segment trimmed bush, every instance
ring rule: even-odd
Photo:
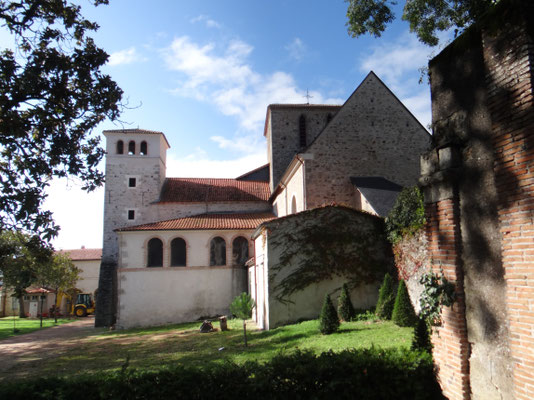
[[[417,317],[412,306],[406,286],[404,280],[401,280],[399,284],[397,293],[392,314],[392,321],[397,325],[403,327],[407,327],[411,326],[414,327],[417,321]]]
[[[379,294],[375,312],[378,317],[385,320],[390,320],[391,318],[395,300],[395,296],[393,279],[389,273],[386,273],[382,284],[379,290]]]
[[[336,311],[331,300],[330,296],[327,294],[324,301],[320,315],[319,322],[319,329],[322,334],[330,334],[336,332],[340,324],[338,316]]]
[[[327,352],[320,355],[300,351],[287,355],[281,355],[264,364],[254,362],[238,365],[231,363],[209,364],[202,368],[194,368],[182,365],[175,365],[155,371],[142,371],[130,370],[106,374],[87,375],[69,379],[55,378],[6,382],[0,385],[0,398],[13,400],[40,399],[83,399],[87,400],[108,399],[174,399],[178,398],[211,399],[215,396],[224,399],[246,398],[263,399],[357,399],[376,400],[388,399],[403,400],[444,400],[434,374],[431,356],[423,352],[416,352],[405,349],[398,351],[372,348],[346,350],[339,353]]]
[[[422,350],[431,353],[432,349],[432,344],[430,339],[430,335],[429,328],[427,321],[423,318],[419,317],[416,324],[414,328],[414,336],[412,342],[412,347],[411,345],[412,350]]]
[[[338,314],[341,319],[345,321],[350,321],[354,319],[355,315],[355,310],[351,301],[347,283],[345,283],[342,288],[341,293],[338,300]]]

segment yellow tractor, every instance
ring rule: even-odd
[[[84,317],[90,314],[94,314],[95,310],[95,303],[93,299],[92,294],[88,293],[78,293],[76,297],[76,301],[72,303],[72,308],[73,312],[71,311],[76,317]]]

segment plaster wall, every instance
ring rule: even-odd
[[[269,285],[267,273],[267,268],[269,260],[267,251],[268,245],[266,238],[267,233],[259,235],[254,241],[256,254],[255,261],[255,265],[249,267],[249,275],[252,279],[249,279],[249,293],[256,302],[256,306],[253,317],[259,329],[269,329],[269,310],[268,287]]]
[[[73,261],[74,265],[81,270],[78,281],[76,287],[84,292],[89,293],[94,293],[98,286],[100,268],[101,260],[77,260]]]
[[[229,314],[229,306],[234,297],[246,290],[247,270],[243,268],[221,267],[189,267],[185,268],[119,268],[118,276],[119,303],[117,321],[117,328],[129,328],[137,326],[147,326],[194,321],[203,318]]]
[[[145,231],[123,232],[119,233],[121,244],[119,260],[119,268],[142,268],[146,267],[147,259],[147,243],[152,238],[159,238],[163,243],[163,268],[170,267],[170,247],[171,241],[175,238],[181,238],[185,240],[186,244],[186,268],[191,267],[202,267],[210,265],[210,245],[211,239],[218,236],[224,239],[226,243],[226,257],[227,265],[232,265],[232,243],[234,239],[241,236],[247,239],[249,243],[249,257],[253,256],[254,248],[250,239],[253,230],[197,230],[187,231],[183,231]],[[185,267],[172,267],[172,269],[180,269]]]
[[[292,209],[293,199],[295,197],[296,213],[306,209],[305,204],[304,172],[304,167],[303,162],[296,161],[295,167],[291,169],[287,176],[283,178],[282,182],[284,186],[274,201],[274,206],[278,212],[277,216],[282,217],[294,213]]]

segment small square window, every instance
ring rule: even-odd
[[[129,178],[128,182],[128,186],[131,187],[136,187],[136,178]]]
[[[128,220],[134,220],[135,218],[135,210],[128,210]]]

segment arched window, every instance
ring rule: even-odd
[[[296,197],[294,196],[293,196],[291,204],[291,214],[295,214],[297,211],[296,201]]]
[[[241,236],[234,239],[232,245],[232,261],[233,265],[240,266],[244,266],[249,257],[249,245],[248,240],[244,237]]]
[[[148,241],[147,248],[147,267],[163,267],[163,242],[157,238],[153,238]]]
[[[142,141],[140,145],[140,155],[147,155],[147,143],[146,141]]]
[[[128,154],[130,155],[134,155],[135,153],[135,141],[130,141],[128,145]]]
[[[299,118],[299,129],[300,145],[301,147],[305,147],[307,142],[306,139],[306,120],[304,115],[302,114]]]
[[[122,140],[119,140],[116,145],[116,150],[117,154],[123,154],[124,152],[124,144]]]
[[[211,240],[210,247],[210,266],[219,266],[226,265],[226,244],[224,239],[220,237],[216,237]]]
[[[171,241],[171,267],[178,266],[186,266],[186,243],[184,239],[180,238],[176,238]]]

